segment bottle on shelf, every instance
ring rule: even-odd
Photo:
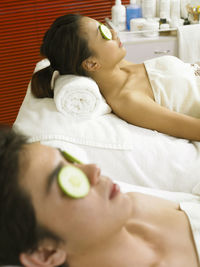
[[[180,0],[171,0],[171,9],[170,11],[171,19],[180,19]]]
[[[129,4],[126,8],[126,27],[129,31],[130,29],[130,23],[131,19],[140,18],[142,17],[142,10],[140,6],[140,5],[137,4],[136,0],[130,0],[130,6]]]
[[[190,25],[190,22],[187,17],[186,19],[185,17],[183,25]]]
[[[159,21],[160,26],[163,24],[167,24],[167,19],[163,17],[161,17]]]
[[[156,15],[156,0],[142,0],[142,15],[143,17],[148,19],[150,18],[154,18]]]
[[[162,18],[166,18],[168,21],[170,18],[170,1],[168,0],[160,0],[159,5],[159,17]]]
[[[166,18],[160,18],[159,24],[160,24],[159,28],[161,29],[159,30],[164,30],[160,32],[161,37],[162,36],[169,35],[169,31],[168,31],[170,27],[170,26]]]
[[[180,24],[181,23],[180,20],[181,22],[180,17],[180,0],[171,0],[171,7],[170,14],[171,18],[170,25],[172,28],[177,28]]]
[[[122,31],[126,29],[126,10],[125,6],[121,4],[121,0],[116,0],[114,5],[111,10],[112,23],[113,23],[117,30]]]

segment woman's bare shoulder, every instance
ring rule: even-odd
[[[132,62],[128,61],[124,59],[120,61],[122,62],[119,63],[120,68],[127,67],[125,66],[132,65],[136,65]]]

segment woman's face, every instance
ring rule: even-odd
[[[131,214],[132,203],[129,197],[118,190],[116,188],[111,180],[101,175],[100,170],[96,165],[92,164],[87,165],[83,164],[76,166],[82,170],[87,176],[90,182],[91,187],[89,193],[85,198],[75,199],[69,197],[63,193],[58,184],[57,179],[58,172],[63,166],[71,164],[63,157],[59,150],[36,143],[27,145],[25,149],[25,154],[26,160],[22,162],[21,170],[23,170],[20,181],[20,186],[31,195],[32,201],[38,222],[59,236],[66,242],[68,250],[85,249],[91,248],[100,241],[105,239],[123,227],[124,224]]]
[[[114,30],[111,30],[112,35],[112,39],[110,40],[105,39],[102,35],[99,29],[99,27],[100,23],[97,21],[88,17],[85,17],[81,18],[81,34],[87,38],[89,47],[93,53],[95,58],[96,58],[102,67],[105,68],[113,67],[117,64],[123,59],[126,54],[126,51],[116,33]]]

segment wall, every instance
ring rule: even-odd
[[[15,119],[26,92],[27,86],[34,68],[36,62],[40,60],[39,53],[39,49],[43,35],[46,30],[56,17],[68,13],[78,12],[103,22],[105,17],[110,17],[111,13],[111,8],[114,3],[114,0],[109,0],[105,1],[99,0],[86,0],[82,1],[74,0],[69,1],[57,0],[14,0],[2,0],[0,7],[0,123],[12,125]],[[128,4],[130,0],[122,0],[122,4]]]

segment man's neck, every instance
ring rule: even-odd
[[[133,206],[130,216],[126,218],[122,227],[112,232],[105,240],[95,243],[82,253],[76,254],[69,256],[69,262],[71,267],[122,267],[145,267],[154,266],[159,267],[163,266],[184,267],[198,267],[197,257],[187,218],[184,212],[180,210],[179,206],[177,203],[151,196],[136,193],[132,194],[128,194],[132,199]],[[183,251],[187,251],[187,253],[183,253]]]
[[[107,267],[118,267],[151,266],[158,261],[155,251],[149,243],[138,235],[133,235],[132,231],[128,231],[128,227],[123,227],[120,232],[107,239],[106,241],[96,245],[91,248],[86,252],[79,255],[74,255],[70,257],[70,266],[73,267]]]

